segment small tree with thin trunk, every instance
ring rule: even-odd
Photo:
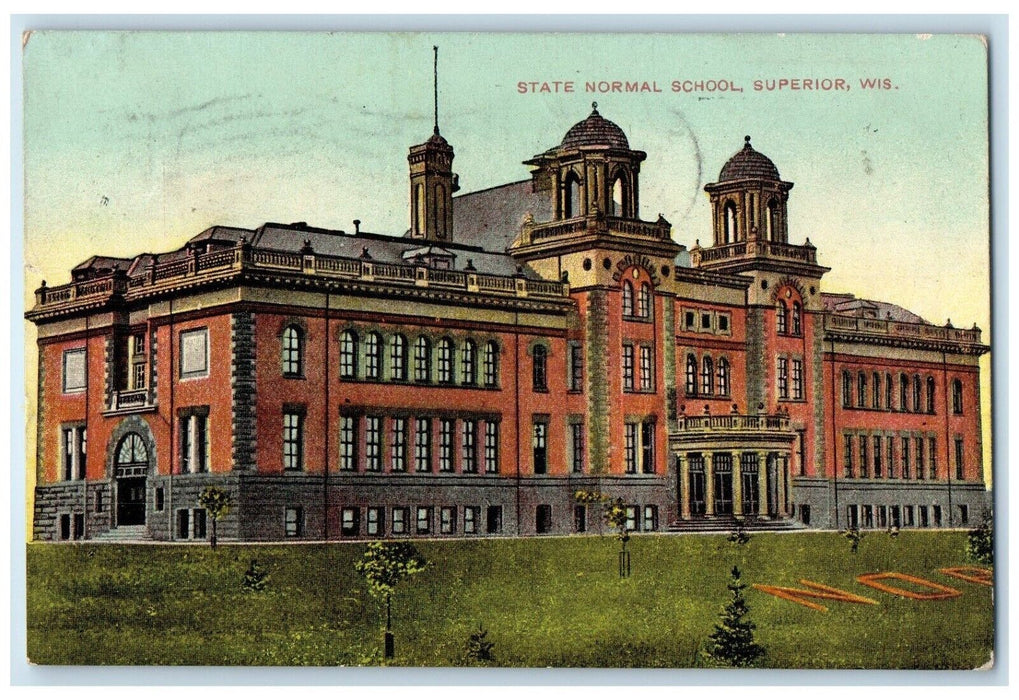
[[[219,520],[229,512],[232,504],[232,498],[230,493],[217,487],[206,487],[199,496],[199,503],[207,512],[212,522],[211,547],[215,548],[217,544],[217,524]]]
[[[621,550],[619,554],[619,571],[620,577],[627,577],[630,573],[629,553],[625,550],[630,537],[625,503],[622,498],[613,499],[609,496],[597,491],[590,492],[579,490],[574,493],[574,500],[579,503],[600,505],[602,509],[602,519],[615,533],[615,537],[621,544]]]
[[[371,596],[385,600],[386,610],[385,645],[385,659],[394,658],[394,639],[391,627],[391,601],[397,585],[403,580],[424,570],[428,563],[425,559],[410,542],[386,542],[376,541],[369,544],[361,560],[355,563],[355,570],[365,577]]]
[[[730,600],[722,609],[720,622],[715,625],[715,631],[710,635],[708,647],[703,653],[711,661],[737,667],[751,666],[765,652],[764,648],[754,642],[753,630],[757,627],[747,618],[749,610],[742,592],[747,586],[742,582],[740,570],[734,566],[727,587],[730,593]]]

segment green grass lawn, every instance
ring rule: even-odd
[[[415,543],[432,566],[399,586],[393,609],[397,665],[461,665],[468,636],[482,623],[495,645],[496,666],[689,667],[703,665],[698,654],[727,599],[726,583],[733,564],[740,565],[745,582],[797,587],[801,577],[876,599],[878,607],[824,600],[829,612],[818,612],[750,588],[745,590],[758,640],[768,651],[759,666],[791,668],[973,668],[988,662],[993,638],[992,589],[938,574],[938,567],[967,565],[965,532],[907,532],[894,539],[883,533],[868,533],[855,556],[844,538],[835,533],[756,534],[743,548],[727,542],[724,535],[633,536],[631,578],[619,580],[616,568],[617,541],[607,537],[432,541]],[[102,546],[28,545],[28,652],[31,662],[42,664],[372,665],[380,663],[385,608],[369,596],[353,565],[365,549],[363,543],[279,546]],[[886,594],[854,582],[857,574],[896,570],[962,590],[961,597],[939,601],[916,601]],[[266,591],[245,594],[239,582],[253,557],[271,572]]]

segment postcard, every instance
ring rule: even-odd
[[[37,665],[98,665],[884,669],[988,669],[994,665],[994,586],[990,390],[988,39],[956,34],[584,34],[52,31],[24,35],[24,308],[27,399],[27,649]]]

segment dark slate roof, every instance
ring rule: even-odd
[[[857,298],[852,294],[835,294],[822,292],[821,296],[822,302],[828,312],[840,315],[887,320],[898,322],[927,324],[930,323],[918,315],[900,306],[886,302]]]
[[[525,180],[453,197],[453,239],[461,244],[478,246],[490,252],[504,252],[517,236],[527,215],[531,214],[538,223],[553,220],[553,199],[549,192],[533,192],[532,180]]]
[[[77,271],[93,270],[97,271],[102,270],[108,271],[119,270],[125,271],[131,266],[132,258],[119,258],[107,256],[91,256],[91,257],[72,268],[72,272]]]
[[[562,140],[560,147],[564,149],[570,149],[585,146],[606,146],[619,149],[629,149],[628,139],[622,129],[614,123],[602,117],[597,110],[597,103],[593,103],[593,111],[587,118],[571,127]]]
[[[760,179],[781,180],[780,176],[776,166],[768,157],[757,151],[750,144],[751,138],[748,134],[745,138],[745,146],[727,161],[721,170],[717,182],[733,181],[747,179]]]

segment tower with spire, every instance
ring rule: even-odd
[[[411,147],[408,156],[410,176],[410,203],[411,220],[409,234],[411,238],[440,242],[450,242],[452,238],[453,224],[452,196],[459,188],[457,175],[452,172],[454,149],[441,134],[438,121],[437,46],[432,48],[434,53],[433,69],[434,123],[432,136],[425,142]]]

